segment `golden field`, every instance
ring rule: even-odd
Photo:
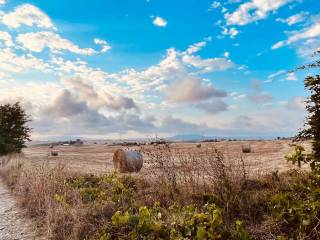
[[[197,149],[197,143],[172,143],[168,146],[176,152],[181,152],[185,153],[199,151],[205,151],[211,149],[216,149],[221,152],[226,158],[230,160],[242,158],[249,172],[261,173],[268,173],[276,171],[282,172],[296,167],[285,160],[285,156],[294,151],[294,142],[287,140],[267,140],[265,141],[225,141],[219,142],[201,143],[201,149]],[[23,150],[23,158],[29,160],[27,162],[39,164],[44,162],[53,165],[62,164],[66,166],[69,170],[84,173],[102,173],[111,172],[113,168],[112,160],[114,151],[120,148],[126,149],[139,150],[143,149],[149,152],[158,151],[159,147],[150,145],[130,147],[124,147],[120,145],[88,144],[81,146],[55,146],[53,150],[46,146],[31,146]],[[242,145],[251,145],[252,153],[242,153]],[[142,169],[141,174],[148,170],[148,156],[144,156],[144,166]],[[58,151],[59,156],[55,157],[50,156],[51,150]],[[302,144],[308,150],[312,147],[308,142]]]

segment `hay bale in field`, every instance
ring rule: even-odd
[[[115,151],[113,158],[114,169],[121,173],[132,172],[139,172],[141,169],[143,165],[143,157],[141,153],[137,151],[127,151],[120,149],[119,149]]]
[[[59,155],[57,151],[51,151],[51,156],[54,156],[55,157]]]
[[[251,145],[249,144],[245,144],[247,145],[242,145],[242,152],[245,153],[251,153],[252,152]]]
[[[197,148],[201,148],[201,144],[197,144],[196,146]]]

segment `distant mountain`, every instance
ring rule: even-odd
[[[187,141],[197,142],[207,140],[268,140],[275,139],[275,137],[271,136],[208,136],[196,134],[183,134],[181,135],[177,135],[170,137],[166,138],[166,140],[171,141],[182,141],[189,142]]]

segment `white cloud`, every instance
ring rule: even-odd
[[[280,70],[276,72],[271,74],[268,76],[268,80],[264,81],[267,82],[271,82],[276,78],[280,76],[285,74],[287,72],[284,70]]]
[[[51,71],[50,65],[46,63],[42,60],[37,58],[30,54],[25,55],[21,55],[19,56],[15,53],[10,48],[6,48],[4,49],[0,49],[0,70],[9,73],[29,72],[33,70],[38,70],[43,72],[47,72]]]
[[[286,80],[290,81],[294,81],[298,80],[296,74],[293,72],[291,72],[287,74]]]
[[[300,56],[308,59],[312,58],[314,57],[312,57],[315,51],[320,51],[320,38],[312,38],[301,42],[295,46],[297,53]]]
[[[2,5],[6,3],[6,0],[0,0],[0,5]]]
[[[220,7],[221,7],[221,3],[216,1],[215,1],[211,4],[210,8],[212,9],[216,9]]]
[[[222,34],[225,35],[230,36],[230,38],[235,38],[239,33],[239,31],[235,28],[234,27],[227,29],[229,28],[223,27]]]
[[[166,27],[168,23],[167,22],[164,18],[157,16],[156,16],[153,21],[153,24],[159,27]]]
[[[248,96],[246,94],[242,94],[237,92],[233,92],[228,95],[234,99],[234,100],[238,100],[246,98]]]
[[[215,114],[228,110],[228,106],[225,102],[220,99],[214,99],[209,102],[203,102],[196,104],[196,107],[203,110],[208,113],[211,114]]]
[[[279,22],[285,23],[290,26],[291,26],[298,23],[303,22],[306,18],[308,14],[307,12],[302,12],[297,14],[296,14],[289,17],[285,19],[279,18],[275,19]]]
[[[193,54],[198,52],[204,47],[207,45],[207,41],[202,41],[197,43],[196,43],[189,46],[187,50],[184,52],[187,54]]]
[[[38,8],[30,4],[25,4],[18,6],[14,11],[7,13],[3,14],[0,18],[0,21],[4,24],[11,28],[17,28],[21,26],[22,25],[31,26],[29,27],[35,26],[40,28],[51,29],[55,29],[55,28],[51,20],[48,16],[48,15],[43,12]]]
[[[252,22],[258,21],[259,20],[264,19],[268,16],[269,12],[275,11],[281,7],[295,0],[252,0],[241,4],[233,13],[226,13],[224,16],[226,20],[228,25],[246,25]]]
[[[0,31],[0,40],[3,41],[3,42],[6,47],[10,47],[14,46],[14,43],[13,43],[11,35],[7,32]]]
[[[177,80],[173,81],[173,82],[165,91],[166,95],[166,99],[170,102],[180,103],[183,102],[193,102],[197,101],[204,100],[214,97],[225,97],[227,94],[223,91],[217,90],[211,85],[207,85],[202,82],[199,78],[189,76],[185,76],[187,77]]]
[[[302,111],[307,109],[306,108],[305,98],[301,96],[298,96],[294,97],[288,102],[287,107],[288,109],[293,110],[298,110]]]
[[[98,39],[100,38],[95,38],[94,40],[95,44],[100,45],[102,48],[100,52],[103,53],[105,53],[111,49],[111,47],[106,40]]]
[[[48,32],[33,32],[21,34],[18,35],[16,40],[25,48],[32,51],[37,52],[42,52],[45,48],[49,48],[53,52],[65,51],[69,51],[73,53],[84,55],[92,55],[96,53],[94,49],[90,48],[81,48],[70,41],[61,37],[59,34],[52,32]]]
[[[227,95],[222,91],[217,90],[210,84],[204,83],[198,75],[202,72],[223,71],[233,66],[232,62],[225,58],[209,58],[205,59],[193,55],[205,47],[210,38],[205,39],[201,42],[190,45],[188,49],[184,51],[169,49],[165,58],[157,64],[153,65],[142,71],[138,71],[134,69],[129,69],[116,73],[111,74],[97,68],[90,67],[88,63],[79,59],[75,60],[71,57],[67,59],[62,55],[56,55],[63,50],[85,55],[85,51],[70,41],[62,38],[57,32],[43,31],[18,34],[16,41],[19,45],[14,48],[0,49],[0,72],[21,76],[24,72],[43,71],[51,79],[61,79],[60,83],[54,88],[35,88],[36,82],[27,86],[15,87],[11,84],[4,90],[0,88],[0,95],[5,92],[0,99],[10,96],[19,97],[25,102],[32,105],[32,115],[37,119],[33,124],[38,132],[44,130],[47,135],[51,128],[56,128],[58,132],[65,133],[62,121],[76,121],[78,128],[74,128],[74,132],[108,132],[134,130],[166,131],[167,126],[162,125],[154,126],[152,122],[143,120],[146,112],[141,113],[142,117],[126,114],[139,111],[141,109],[151,109],[152,103],[158,107],[159,103],[150,102],[146,95],[151,95],[155,92],[160,92],[158,101],[164,101],[165,90],[175,79],[196,79],[182,82],[186,90],[198,87],[199,91],[190,96],[194,99],[192,107],[197,107],[196,99],[200,96],[199,100]],[[46,109],[57,109],[57,116],[47,119],[44,113]],[[47,56],[42,59],[34,57],[28,50],[35,52],[42,52]],[[213,108],[209,111],[222,111],[223,104],[216,104],[210,103]],[[97,45],[107,45],[107,41],[100,39],[93,39]],[[187,97],[180,96],[180,103],[187,101]],[[63,106],[64,99],[69,106]],[[8,41],[8,34],[3,34]],[[44,52],[47,47],[51,52]],[[35,89],[35,93],[29,89]]]
[[[41,83],[27,82],[22,85],[14,82],[12,82],[9,87],[0,88],[0,102],[11,100],[11,102],[18,100],[22,100],[24,104],[32,104],[33,106],[32,113],[34,118],[37,118],[39,116],[37,114],[39,109],[47,105],[51,101],[54,94],[62,88],[56,84],[48,83]],[[31,114],[31,112],[28,113]]]
[[[70,78],[66,78],[62,81],[66,87],[75,93],[79,97],[81,101],[88,102],[90,106],[97,110],[103,109],[104,108],[108,108],[113,110],[130,109],[136,109],[138,108],[133,99],[119,95],[118,96],[111,93],[108,89],[102,88],[98,88],[98,89],[94,87],[94,82],[84,79],[80,77],[72,77]]]
[[[300,41],[303,40],[315,38],[320,36],[320,23],[318,20],[311,25],[302,29],[303,30],[298,31],[294,31],[289,34],[290,35],[288,39],[283,41],[280,41],[273,45],[272,48],[273,50],[276,49],[280,48],[284,46],[292,44]]]
[[[190,47],[185,51],[181,52],[174,49],[170,49],[167,51],[167,55],[159,64],[151,66],[145,70],[139,72],[133,69],[129,69],[125,71],[113,75],[113,78],[118,80],[122,83],[127,85],[131,92],[134,92],[137,96],[143,94],[147,91],[163,91],[167,84],[167,82],[191,76],[195,76],[200,73],[219,71],[224,71],[234,66],[234,63],[228,59],[224,58],[212,58],[204,59],[198,56],[188,54],[187,52],[195,52],[195,48]],[[195,69],[199,71],[194,72]]]
[[[220,71],[226,70],[232,67],[233,66],[233,62],[232,64],[231,60],[224,58],[215,58],[203,59],[198,56],[186,55],[185,54],[182,58],[183,62],[197,68],[201,69],[200,71],[203,73],[207,72]]]

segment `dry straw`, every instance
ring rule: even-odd
[[[242,145],[242,152],[245,153],[251,153],[252,152],[251,145],[249,144],[244,144],[246,145]]]
[[[139,172],[141,169],[143,165],[143,157],[141,153],[137,151],[127,151],[120,149],[119,149],[115,151],[113,158],[114,169],[121,173],[132,172]]]

